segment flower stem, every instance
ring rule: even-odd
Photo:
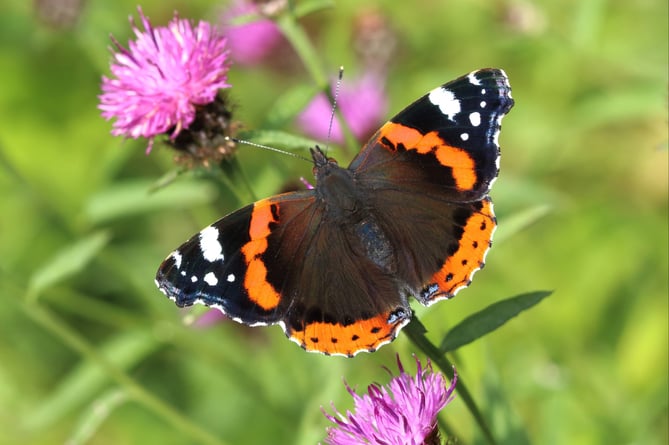
[[[316,51],[303,28],[299,25],[293,11],[289,10],[276,19],[277,25],[281,30],[286,39],[289,41],[317,86],[319,90],[326,94],[331,102],[334,100],[330,87],[327,75],[322,68]],[[355,147],[359,144],[342,115],[340,110],[335,110],[342,129],[345,141],[343,149],[347,155],[347,147]]]
[[[427,330],[415,316],[410,323],[403,329],[408,338],[424,353],[447,375],[449,379],[453,379],[453,364],[439,351],[438,347],[428,340],[425,334]],[[497,443],[481,412],[467,388],[460,373],[456,387],[456,391],[461,398],[479,426],[489,445],[496,445]]]
[[[240,203],[245,205],[257,199],[252,187],[240,164],[237,156],[233,156],[232,158],[224,160],[220,163],[220,167],[224,174],[220,176],[221,180],[232,190],[240,201]],[[243,190],[236,186],[236,184],[243,184]]]
[[[27,315],[44,328],[52,333],[77,352],[85,359],[100,366],[108,376],[117,382],[131,398],[164,419],[168,423],[176,427],[194,440],[204,444],[213,445],[225,445],[222,441],[197,425],[166,403],[147,391],[135,380],[122,370],[115,366],[97,352],[97,350],[80,335],[47,309],[37,304],[24,304],[23,307]]]
[[[287,11],[278,17],[276,22],[283,34],[290,43],[302,61],[302,62],[319,89],[323,90],[327,90],[329,86],[328,78],[320,64],[319,58],[306,33],[298,23],[292,11]]]

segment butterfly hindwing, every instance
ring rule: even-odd
[[[315,203],[299,213],[285,210],[290,208],[290,203],[280,201],[276,224],[267,238],[267,248],[260,259],[272,267],[266,278],[279,292],[286,306],[281,310],[282,318],[281,323],[287,336],[307,350],[340,355],[351,356],[360,351],[371,351],[395,338],[397,331],[409,320],[411,313],[408,303],[400,290],[401,282],[374,262],[383,260],[385,252],[379,251],[379,245],[373,231],[368,237],[375,242],[376,254],[371,253],[359,233],[368,229],[362,224],[342,224],[321,194],[318,190]],[[345,200],[346,191],[341,189],[339,198]]]

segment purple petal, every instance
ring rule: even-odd
[[[334,417],[324,412],[326,418],[336,425],[328,429],[328,436],[325,442],[331,445],[366,444],[411,445],[421,445],[429,434],[434,430],[438,413],[451,400],[457,379],[456,375],[447,389],[445,377],[441,374],[433,372],[430,361],[424,369],[416,358],[417,371],[414,377],[406,373],[398,357],[399,375],[392,378],[388,385],[384,386],[373,384],[369,386],[366,394],[358,395],[348,384],[344,384],[354,400],[354,412],[347,411],[345,415],[337,412],[333,404]]]
[[[190,125],[195,116],[196,106],[211,103],[220,89],[229,87],[227,76],[229,64],[225,38],[209,23],[201,21],[196,25],[175,16],[166,27],[154,27],[138,7],[143,32],[131,21],[136,39],[129,42],[127,50],[114,40],[116,47],[110,69],[112,77],[103,76],[99,107],[105,119],[114,119],[112,134],[133,138],[144,137],[151,139],[170,130],[172,139]]]
[[[387,100],[384,93],[384,82],[374,75],[368,75],[356,81],[344,81],[338,94],[337,104],[346,122],[354,136],[359,140],[364,140],[377,130],[384,118],[387,107]],[[314,98],[297,119],[297,123],[304,132],[313,138],[324,140],[328,139],[329,120],[332,113],[332,105],[323,93]],[[343,144],[343,132],[336,118],[332,125],[331,140]]]
[[[282,34],[277,25],[271,20],[264,18],[238,25],[233,24],[235,18],[259,13],[258,7],[254,3],[243,1],[237,1],[228,9],[224,12],[221,20],[224,33],[228,39],[231,55],[235,62],[244,65],[251,65],[259,62],[270,54],[282,40]]]

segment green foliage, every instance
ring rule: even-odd
[[[551,292],[542,291],[525,294],[510,298],[494,303],[482,310],[469,316],[452,328],[442,340],[439,349],[442,354],[454,351],[459,348],[480,338],[497,329],[514,317],[526,310],[537,304],[543,299],[549,296]]]
[[[440,416],[459,443],[542,444],[667,443],[669,233],[667,122],[667,3],[656,0],[636,2],[597,1],[403,2],[295,1],[293,14],[277,18],[294,50],[255,67],[233,66],[230,92],[247,138],[307,156],[312,141],[292,127],[293,116],[345,65],[344,81],[365,72],[354,43],[367,14],[376,13],[389,23],[385,42],[395,55],[386,68],[391,114],[433,87],[478,67],[503,67],[509,75],[516,105],[503,123],[501,173],[492,193],[500,226],[484,270],[455,299],[426,308],[414,307],[426,332],[413,324],[390,346],[349,359],[308,354],[285,339],[279,327],[249,328],[226,321],[210,327],[184,324],[184,316],[153,285],[155,270],[166,254],[199,229],[256,197],[271,195],[301,176],[310,178],[311,164],[244,145],[227,165],[228,181],[221,183],[205,170],[189,172],[173,163],[173,153],[158,142],[146,157],[146,141],[117,141],[96,108],[101,75],[108,74],[110,32],[124,45],[131,36],[127,16],[136,16],[135,2],[83,2],[83,11],[74,25],[58,29],[43,22],[34,5],[58,3],[8,0],[0,8],[0,268],[0,444],[217,443],[318,443],[326,433],[320,406],[351,404],[341,378],[360,391],[373,381],[385,382],[395,354],[435,353],[443,369],[454,363],[465,387]],[[215,20],[220,4],[211,1],[165,2],[150,0],[141,4],[154,23],[163,26],[177,9],[182,17]],[[331,150],[344,166],[358,148],[351,143]],[[555,289],[550,298],[535,289]]]
[[[99,232],[83,238],[72,245],[66,247],[53,258],[44,265],[37,269],[30,279],[28,286],[28,299],[35,299],[39,293],[68,277],[74,275],[83,271],[89,263],[109,241],[109,235],[103,232]]]

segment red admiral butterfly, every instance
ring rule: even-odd
[[[251,326],[280,324],[288,337],[308,351],[352,356],[361,351],[373,351],[393,340],[412,315],[408,300],[410,295],[426,306],[450,297],[469,284],[474,273],[482,267],[497,223],[488,193],[499,172],[498,138],[501,120],[514,104],[507,77],[501,69],[482,69],[440,86],[406,108],[379,129],[346,169],[317,148],[311,150],[316,181],[315,189],[286,193],[264,199],[237,211],[208,226],[169,255],[157,270],[156,285],[181,308],[199,303],[219,309],[234,320]]]

